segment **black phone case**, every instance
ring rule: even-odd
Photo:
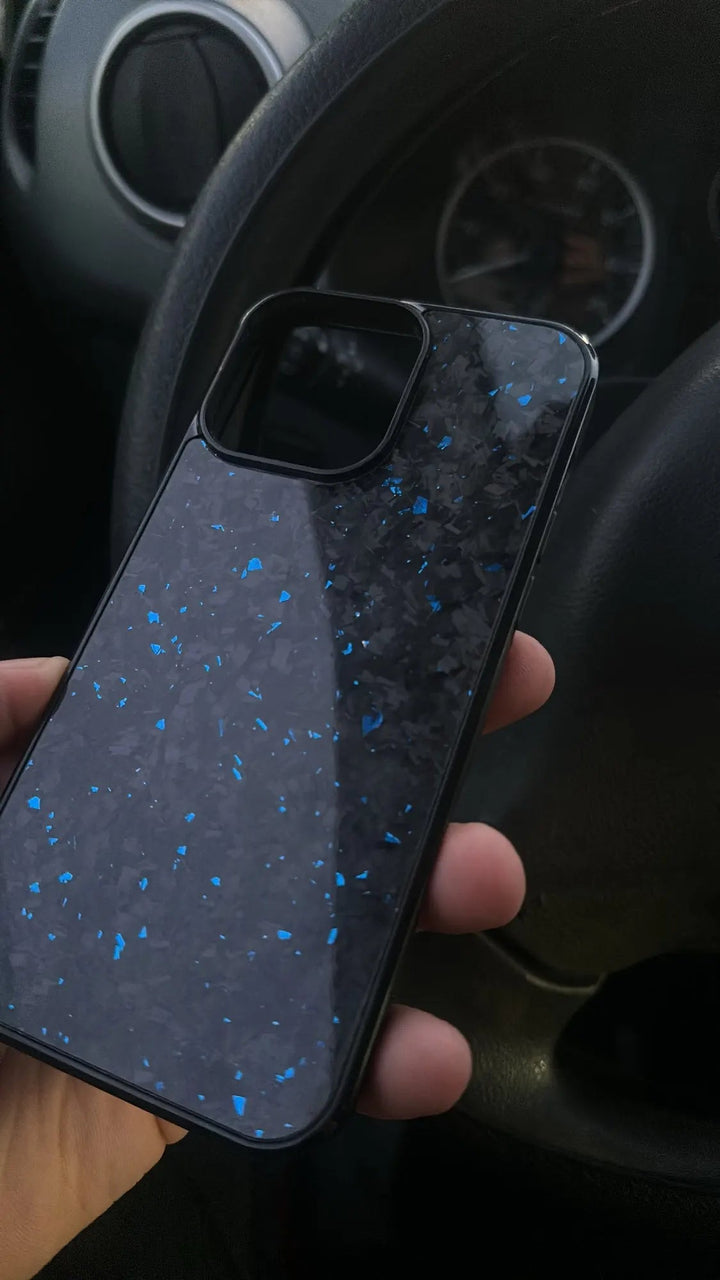
[[[251,1145],[288,1146],[322,1127],[347,1104],[365,1062],[403,943],[409,933],[472,735],[479,726],[592,393],[596,361],[584,340],[554,326],[418,306],[430,338],[428,354],[389,451],[361,475],[330,483],[250,467],[222,456],[197,432],[186,439],[130,554],[95,619],[49,717],[5,797],[0,826],[0,1037],[179,1123],[200,1124]]]

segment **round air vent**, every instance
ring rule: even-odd
[[[92,112],[97,153],[109,178],[136,209],[154,221],[179,228],[225,148],[269,88],[282,75],[282,67],[268,42],[244,17],[225,5],[194,0],[171,0],[141,7],[117,32],[97,75]]]

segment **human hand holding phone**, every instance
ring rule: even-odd
[[[167,1145],[182,1139],[184,1130],[14,1049],[0,1050],[0,1280],[28,1280],[64,1246],[136,1184],[160,1159]],[[425,1012],[392,1006],[375,1047],[359,1100],[359,1110],[376,1118],[399,1119],[444,1112],[456,1102],[469,1082],[470,1048],[456,1029]],[[524,874],[517,854],[502,835],[484,825],[451,826],[431,877],[420,920],[421,928],[446,933],[466,933],[502,926],[518,912],[524,891]],[[0,782],[8,778],[65,669],[63,658],[0,663]],[[486,724],[493,731],[533,712],[547,700],[554,681],[551,659],[538,643],[519,632],[508,654]]]

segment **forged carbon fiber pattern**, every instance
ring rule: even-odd
[[[358,1020],[422,850],[424,834],[480,676],[488,641],[570,407],[585,377],[578,344],[553,329],[439,311],[426,313],[434,341],[420,388],[389,460],[356,482],[330,486],[231,466],[197,438],[186,443],[132,558],[78,660],[65,694],[3,810],[0,850],[2,937],[0,999],[4,1024],[163,1101],[212,1120],[240,1138],[278,1140],[312,1128],[335,1095]]]

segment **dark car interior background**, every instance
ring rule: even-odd
[[[716,1071],[720,1001],[720,815],[715,721],[720,683],[720,533],[715,529],[720,271],[720,12],[706,0],[629,0],[615,4],[562,0],[547,6],[543,36],[524,33],[529,0],[508,3],[502,40],[496,0],[386,0],[388,62],[373,54],[372,77],[389,76],[396,43],[418,41],[436,18],[445,32],[427,90],[408,80],[416,124],[381,162],[364,165],[340,210],[321,188],[303,266],[284,282],[555,319],[576,326],[598,346],[601,374],[596,411],[525,621],[560,660],[557,709],[479,748],[457,813],[498,822],[516,839],[530,870],[528,908],[499,939],[419,940],[401,985],[423,1005],[457,1017],[477,1049],[477,1073],[467,1099],[451,1118],[405,1126],[356,1121],[334,1139],[282,1160],[257,1159],[195,1135],[47,1270],[48,1278],[306,1274],[395,1274],[412,1266],[499,1263],[515,1276],[541,1260],[558,1275],[720,1277],[720,1095]],[[132,364],[171,302],[210,205],[225,179],[210,174],[258,147],[257,111],[271,124],[285,112],[295,155],[346,92],[361,99],[368,0],[2,0],[2,347],[0,657],[73,651],[156,482],[157,459],[136,444],[146,367]],[[298,374],[321,367],[339,389],[354,375],[352,346],[309,346],[296,353]],[[278,209],[267,242],[293,244],[299,185],[278,159]],[[499,42],[492,74],[460,68],[458,31],[468,22],[468,48],[479,49],[486,10],[487,43]],[[231,332],[246,282],[232,276],[230,248],[218,268]],[[198,386],[218,356],[199,322],[193,329]],[[183,417],[165,430],[164,452],[188,425]],[[321,77],[317,103],[302,98],[308,76]],[[379,153],[384,125],[377,112],[367,119]],[[227,245],[235,233],[232,201],[224,211]],[[327,193],[340,179],[328,151]]]

